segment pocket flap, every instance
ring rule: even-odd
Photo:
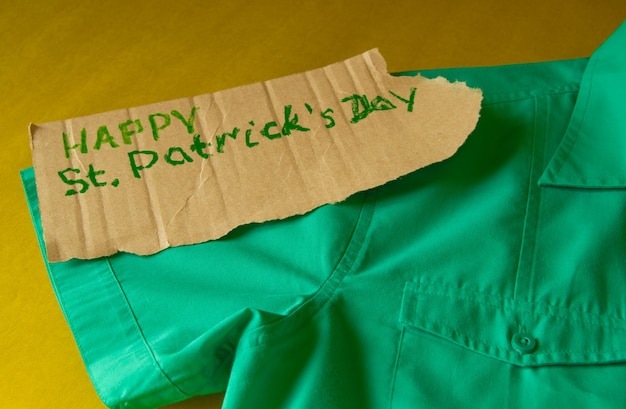
[[[401,316],[402,324],[437,336],[481,354],[519,366],[530,366],[571,364],[593,364],[626,361],[626,319],[617,315],[601,315],[543,303],[521,302],[467,288],[448,286],[436,283],[422,281],[405,283]]]

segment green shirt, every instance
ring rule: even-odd
[[[625,408],[626,399],[626,23],[588,59],[483,68],[448,69],[420,73],[429,77],[440,75],[483,89],[484,99],[478,127],[454,156],[371,191],[359,193],[339,204],[324,206],[304,216],[239,228],[221,240],[170,249],[149,257],[124,254],[88,261],[77,260],[47,264],[53,286],[95,386],[103,401],[111,407],[152,407],[227,389],[224,408],[393,408]],[[37,233],[42,237],[32,168],[21,173]]]

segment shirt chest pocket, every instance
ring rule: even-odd
[[[499,296],[456,287],[424,282],[407,282],[404,289],[400,319],[401,333],[391,394],[391,408],[545,408],[551,406],[573,408],[626,408],[626,322],[623,317],[597,315],[541,303],[517,303]]]

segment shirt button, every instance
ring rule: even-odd
[[[511,343],[512,347],[518,352],[522,354],[526,354],[530,353],[535,349],[537,341],[534,337],[526,333],[516,333],[512,338]]]

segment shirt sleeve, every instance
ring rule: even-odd
[[[33,222],[53,288],[97,392],[108,407],[150,407],[161,406],[197,395],[218,392],[225,389],[238,340],[244,332],[290,314],[315,293],[333,272],[348,245],[365,199],[365,194],[358,194],[339,204],[318,208],[306,216],[239,227],[221,240],[167,249],[150,257],[119,253],[113,256],[89,260],[74,259],[53,264],[46,259],[33,168],[22,171],[21,175]]]

